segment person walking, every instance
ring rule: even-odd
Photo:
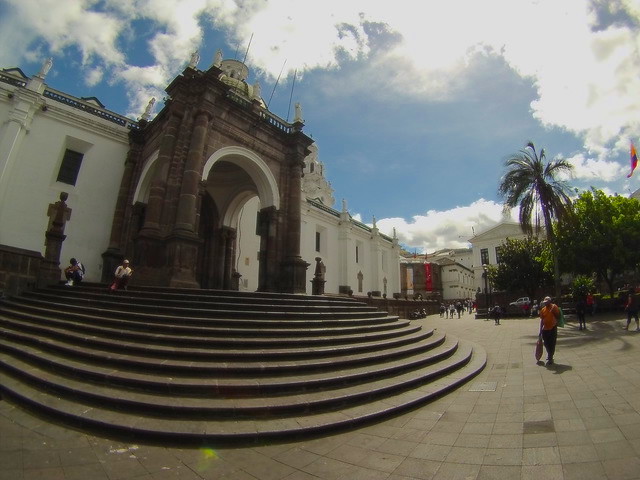
[[[495,305],[491,311],[492,315],[494,319],[495,325],[500,325],[501,309],[500,305]]]
[[[547,355],[547,360],[546,365],[549,366],[554,364],[553,358],[555,353],[555,349],[557,338],[557,330],[558,320],[560,316],[560,310],[558,306],[552,302],[550,297],[548,296],[543,299],[540,305],[539,315],[541,319],[539,336],[542,338]]]
[[[579,330],[586,330],[586,316],[587,306],[586,301],[584,297],[580,297],[576,303],[576,314],[578,318],[579,322]]]
[[[632,317],[634,317],[637,325],[636,331],[640,331],[640,323],[638,315],[638,311],[639,307],[638,304],[638,300],[633,289],[630,289],[628,293],[627,303],[626,301],[625,309],[627,312],[627,319],[626,326],[622,327],[626,330],[628,330],[631,322]]]

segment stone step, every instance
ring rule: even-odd
[[[135,288],[115,295],[107,294],[105,286],[83,285],[78,288],[59,286],[0,301],[0,388],[3,398],[71,425],[113,435],[128,435],[136,439],[163,440],[191,443],[272,440],[354,426],[398,412],[441,395],[480,372],[486,360],[482,349],[412,322],[377,311],[353,299],[236,292],[146,288]]]
[[[233,331],[239,336],[255,333],[258,328],[262,336],[287,334],[283,330],[290,332],[299,332],[299,335],[316,335],[319,329],[327,335],[351,332],[379,331],[395,329],[409,324],[410,320],[400,320],[396,317],[378,317],[374,319],[310,320],[305,321],[275,320],[196,318],[189,318],[159,315],[148,315],[141,317],[135,314],[112,316],[112,312],[104,311],[99,314],[80,313],[64,305],[56,308],[51,305],[36,305],[4,299],[1,303],[1,310],[5,315],[17,318],[40,320],[46,323],[68,321],[78,326],[85,325],[91,326],[100,325],[126,330],[142,330],[147,332],[168,333],[179,333],[201,335],[216,335]]]
[[[372,350],[380,347],[388,341],[404,343],[417,340],[425,334],[418,325],[406,325],[391,331],[321,336],[322,331],[317,331],[315,336],[297,336],[283,335],[279,337],[213,337],[159,334],[129,331],[103,327],[95,327],[91,333],[78,332],[57,326],[44,325],[28,320],[16,320],[0,314],[0,336],[10,337],[16,340],[21,337],[26,341],[37,338],[40,343],[52,340],[73,345],[82,345],[90,348],[118,353],[135,352],[157,358],[174,358],[195,359],[218,355],[222,353],[232,351],[237,354],[243,350],[278,355],[292,355],[306,351],[318,355],[329,350]]]
[[[315,370],[378,362],[426,351],[442,343],[443,336],[430,330],[421,331],[419,339],[390,344],[389,342],[375,343],[373,350],[377,354],[372,356],[372,349],[356,345],[351,348],[339,348],[309,351],[300,349],[261,351],[257,354],[254,350],[226,349],[222,351],[210,351],[198,358],[166,357],[160,363],[155,356],[149,356],[149,352],[143,350],[110,352],[103,348],[97,350],[88,345],[72,344],[45,337],[38,337],[20,332],[0,329],[5,349],[19,346],[20,350],[38,349],[44,353],[66,357],[65,362],[75,360],[95,364],[104,363],[110,371],[112,368],[139,370],[177,372],[187,369],[195,375],[221,375],[232,365],[241,375],[262,374],[269,371],[288,372],[296,372],[302,370]]]
[[[123,387],[173,393],[192,395],[209,395],[213,392],[230,391],[238,395],[261,394],[267,391],[278,392],[326,388],[351,382],[358,382],[400,374],[405,371],[442,360],[453,354],[458,344],[453,340],[445,342],[444,335],[436,335],[418,345],[422,348],[409,351],[397,351],[388,357],[384,352],[374,357],[341,357],[334,361],[321,363],[308,361],[293,365],[266,358],[262,364],[264,371],[256,374],[256,365],[245,364],[240,357],[236,361],[223,363],[203,362],[176,363],[172,362],[151,363],[149,358],[129,356],[116,359],[108,359],[99,352],[91,352],[93,363],[83,362],[70,358],[62,358],[49,351],[26,345],[18,345],[0,338],[0,353],[54,372],[99,383],[109,383]]]
[[[100,315],[109,312],[110,315],[129,318],[138,318],[151,321],[152,317],[161,318],[192,318],[251,319],[255,320],[262,319],[286,320],[304,322],[312,320],[375,319],[384,319],[389,317],[385,312],[368,309],[347,309],[343,307],[338,307],[329,311],[316,311],[311,307],[303,311],[290,311],[285,308],[276,308],[272,306],[266,305],[254,309],[253,304],[241,310],[241,305],[230,305],[225,308],[196,309],[194,308],[141,306],[134,303],[126,303],[115,301],[103,302],[99,305],[80,305],[72,299],[59,296],[54,300],[43,300],[36,298],[22,297],[2,300],[9,305],[22,305],[24,309],[33,306],[39,306],[53,310]]]
[[[244,405],[249,411],[258,408],[246,418],[228,415],[223,418],[205,420],[177,414],[178,419],[166,414],[148,415],[141,414],[146,403],[149,411],[159,407],[152,396],[137,397],[128,404],[132,411],[111,410],[102,405],[100,398],[95,398],[87,404],[61,395],[57,392],[37,389],[28,382],[22,382],[3,370],[0,374],[0,387],[3,397],[41,414],[45,414],[70,425],[129,438],[157,441],[178,441],[185,445],[204,444],[211,442],[249,442],[285,439],[304,434],[318,434],[341,428],[352,427],[400,412],[438,397],[457,387],[479,373],[486,363],[486,356],[482,350],[475,350],[470,343],[464,341],[450,359],[449,369],[430,366],[413,376],[408,375],[410,388],[397,390],[363,403],[344,401],[342,407],[305,414],[285,415],[276,413],[285,405],[279,398],[280,404],[272,403],[274,411],[256,406],[256,399],[232,399],[233,405],[238,407]],[[203,399],[195,400],[181,400],[183,408],[194,409],[195,417],[208,416],[217,405],[202,403]],[[279,397],[266,397],[275,402]],[[228,410],[229,404],[220,406]],[[99,397],[101,392],[94,392]]]
[[[242,302],[240,303],[299,304],[321,305],[325,304],[350,305],[367,305],[359,299],[342,295],[322,295],[288,294],[269,292],[232,291],[228,290],[175,288],[171,287],[157,287],[129,286],[127,290],[119,290],[115,292],[109,293],[107,284],[91,283],[83,282],[79,285],[72,287],[66,287],[63,282],[57,285],[38,290],[38,292],[56,292],[60,293],[64,291],[71,295],[77,293],[81,296],[94,294],[103,295],[117,295],[117,298],[151,298],[185,300],[217,301],[221,300],[228,303]]]
[[[289,312],[303,312],[307,311],[318,312],[378,312],[374,307],[369,307],[365,303],[353,301],[326,300],[315,300],[319,297],[310,297],[308,301],[300,300],[277,301],[270,297],[265,299],[246,296],[242,297],[214,297],[198,295],[180,295],[172,294],[160,295],[142,294],[138,292],[125,292],[115,295],[104,292],[94,292],[71,288],[64,289],[53,289],[25,293],[24,298],[66,303],[85,307],[120,308],[124,305],[132,304],[142,311],[156,311],[160,308],[171,308],[180,309],[186,312],[199,312],[214,309],[231,309],[242,311],[251,311],[263,309],[285,310]]]

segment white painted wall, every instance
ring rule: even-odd
[[[33,121],[15,150],[8,183],[2,193],[3,201],[0,207],[0,243],[6,245],[44,252],[45,233],[49,220],[47,215],[48,205],[59,200],[60,191],[68,192],[67,204],[73,211],[65,229],[66,238],[61,253],[61,267],[65,267],[69,258],[73,256],[81,260],[87,268],[87,280],[100,281],[102,263],[101,254],[107,249],[115,205],[128,149],[128,129],[82,111],[48,99],[40,99],[48,105],[47,111],[43,111],[40,104],[34,103],[32,107]],[[66,148],[83,152],[84,156],[77,181],[75,186],[55,181]],[[3,100],[0,104],[0,124],[5,124],[12,114],[15,104]]]

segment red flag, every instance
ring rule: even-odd
[[[631,170],[629,174],[628,173],[627,178],[631,177],[636,167],[637,167],[638,161],[636,150],[634,146],[633,142],[631,142],[630,150]]]
[[[429,292],[433,290],[432,271],[432,267],[430,263],[424,263],[425,269],[425,290]]]

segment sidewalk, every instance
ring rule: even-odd
[[[0,400],[0,480],[168,480],[229,480],[311,480],[508,479],[556,480],[640,479],[640,333],[623,330],[623,315],[588,317],[588,331],[579,331],[574,318],[559,334],[554,367],[537,366],[533,354],[539,324],[537,319],[504,319],[501,326],[466,314],[460,319],[444,319],[436,315],[417,321],[479,344],[488,353],[488,365],[480,375],[448,396],[392,419],[357,430],[299,442],[247,448],[186,449],[127,444],[104,439],[49,424]]]

